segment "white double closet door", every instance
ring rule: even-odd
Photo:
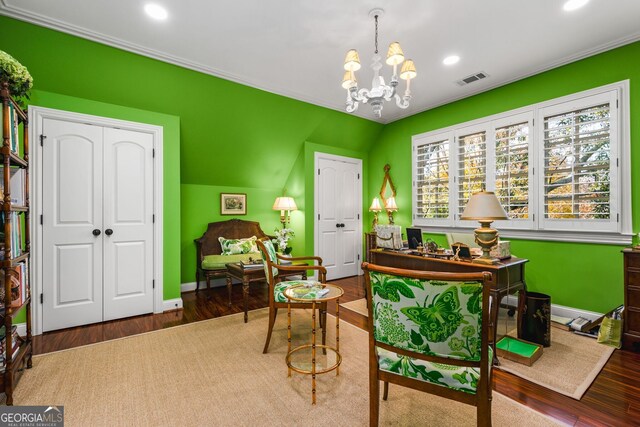
[[[45,136],[42,152],[42,186],[43,226],[42,276],[43,332],[153,312],[153,204],[154,168],[152,134],[59,120],[44,119],[42,131]]]

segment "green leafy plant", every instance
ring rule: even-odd
[[[32,77],[26,68],[10,55],[4,51],[0,51],[0,82],[7,82],[12,96],[17,97],[24,97],[29,98],[29,93],[32,87],[33,83]]]

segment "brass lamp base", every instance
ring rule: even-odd
[[[475,241],[481,248],[483,252],[482,256],[473,260],[474,263],[489,265],[496,264],[498,260],[491,257],[490,254],[491,248],[497,244],[498,240],[498,232],[490,227],[492,221],[480,221],[481,226],[474,230],[475,234]]]

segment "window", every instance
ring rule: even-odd
[[[416,156],[417,178],[415,189],[416,193],[415,197],[417,210],[423,218],[434,221],[447,220],[450,215],[450,177],[449,173],[450,151],[450,135],[443,134],[434,136],[416,147]]]
[[[497,229],[512,230],[514,236],[525,236],[529,234],[518,234],[518,230],[543,234],[546,230],[570,233],[605,233],[624,234],[629,241],[631,232],[630,191],[630,172],[627,109],[623,112],[619,108],[623,93],[627,94],[628,83],[625,82],[546,102],[413,137],[414,189],[414,226],[475,227],[477,222],[459,220],[471,194],[484,189],[495,191],[510,220],[495,222]],[[610,242],[623,242],[608,234]]]

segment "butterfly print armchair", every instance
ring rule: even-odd
[[[370,403],[370,426],[377,426],[379,421],[379,393],[380,381],[384,382],[383,400],[387,400],[389,382],[477,406],[477,422],[479,426],[491,426],[491,362],[493,357],[488,338],[490,273],[448,273],[406,270],[363,263],[368,303]],[[388,413],[393,413],[393,402],[388,402]]]

